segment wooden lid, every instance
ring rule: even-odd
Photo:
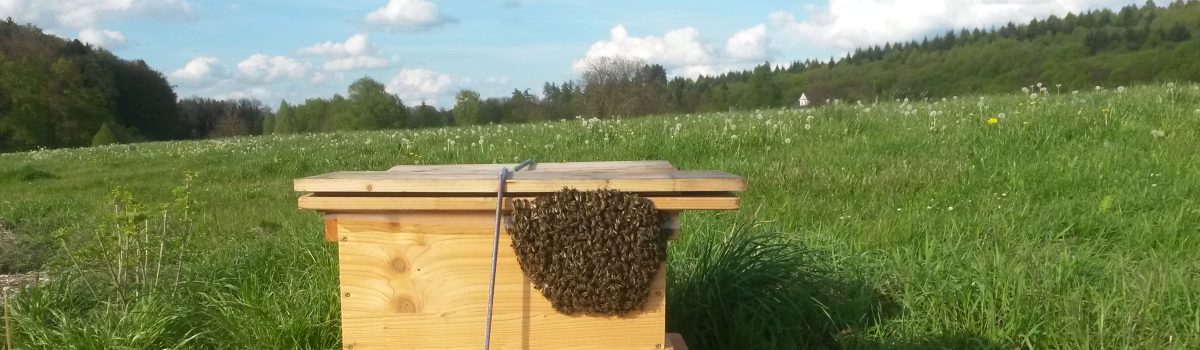
[[[429,165],[397,166],[385,171],[336,172],[294,180],[294,191],[313,193],[300,198],[301,208],[327,211],[396,210],[494,210],[499,171],[503,167],[513,168],[514,164],[460,164],[456,165]],[[638,193],[651,199],[660,210],[714,209],[737,209],[737,196],[730,192],[745,191],[746,184],[743,178],[720,171],[680,171],[666,161],[540,163],[512,174],[506,185],[510,197],[528,197],[561,190],[565,187],[581,190],[610,189]]]

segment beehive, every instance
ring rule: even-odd
[[[512,164],[466,164],[460,165],[398,166],[386,171],[338,172],[294,180],[295,191],[307,192],[298,199],[300,208],[323,212],[327,239],[338,243],[342,335],[344,349],[479,349],[483,346],[499,170]],[[507,234],[501,234],[495,286],[491,349],[660,349],[673,347],[665,337],[666,265],[658,271],[641,311],[619,317],[566,315],[556,312],[522,272]],[[732,210],[740,206],[735,192],[745,190],[744,179],[719,171],[680,171],[666,161],[542,163],[513,174],[507,182],[505,209],[512,208],[512,201],[569,188],[581,190],[614,189],[647,197],[661,214],[664,230],[678,231],[678,213],[685,210]]]

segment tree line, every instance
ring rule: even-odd
[[[103,49],[47,35],[33,26],[0,21],[0,152],[147,140],[194,139],[225,136],[533,122],[572,118],[576,116],[625,117],[659,113],[690,113],[791,106],[803,94],[816,104],[835,99],[848,101],[905,98],[925,98],[1004,92],[1039,82],[1064,90],[1165,81],[1200,81],[1200,7],[1198,0],[1177,1],[1161,7],[1148,0],[1143,6],[1131,5],[1115,11],[1106,9],[1033,20],[1028,23],[952,31],[931,38],[859,48],[846,56],[776,65],[766,62],[751,69],[710,76],[670,78],[663,66],[620,57],[594,59],[578,80],[544,83],[540,95],[516,88],[506,96],[485,98],[472,89],[459,91],[450,110],[422,103],[408,105],[373,78],[362,78],[350,84],[345,95],[309,99],[295,104],[284,101],[273,111],[255,100],[178,99],[165,77],[142,62],[119,59]]]
[[[517,90],[508,97],[482,99],[472,90],[459,92],[452,113],[459,123],[473,124],[564,119],[580,115],[601,117],[632,116],[658,113],[690,113],[794,106],[803,94],[816,105],[835,99],[847,101],[910,98],[929,98],[971,94],[1003,93],[1040,82],[1064,92],[1101,85],[1111,86],[1170,81],[1200,81],[1200,32],[1200,2],[1179,0],[1161,7],[1148,0],[1143,6],[1129,5],[1115,11],[1107,9],[1037,19],[1025,24],[1010,23],[994,29],[962,29],[919,40],[864,47],[839,58],[797,61],[780,67],[766,62],[751,69],[710,76],[667,78],[663,67],[625,58],[604,58],[592,62],[579,80],[544,84],[542,97]]]

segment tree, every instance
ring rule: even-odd
[[[486,123],[482,116],[482,111],[480,97],[479,93],[472,90],[461,90],[456,96],[456,102],[452,111],[456,124],[461,125],[476,125]]]
[[[286,134],[295,132],[293,109],[286,101],[281,101],[280,105],[275,114],[275,118],[273,132],[274,133]]]
[[[125,61],[114,58],[110,61],[113,68],[116,91],[116,112],[121,124],[136,129],[138,133],[150,139],[157,140],[179,139],[185,136],[183,126],[180,121],[176,95],[166,78],[159,72],[152,69],[143,61]]]
[[[618,57],[601,57],[589,61],[582,78],[585,113],[595,116],[605,117],[617,115],[622,113],[621,104],[633,94],[634,78],[643,64],[640,60]]]
[[[369,77],[365,77],[357,80],[348,87],[348,110],[346,114],[349,120],[340,123],[335,128],[346,130],[370,130],[388,128],[402,128],[406,125],[407,114],[403,105],[398,97],[387,92],[384,84]]]
[[[91,141],[91,146],[95,147],[98,146],[113,144],[119,143],[118,137],[111,129],[107,123],[103,123],[100,128],[97,132],[93,137]]]
[[[750,77],[747,88],[743,91],[738,103],[739,107],[746,109],[764,108],[780,104],[780,92],[773,80],[773,76],[769,62],[756,67]]]
[[[582,77],[584,108],[585,112],[598,116],[633,116],[657,112],[665,109],[667,93],[667,85],[665,69],[659,65],[645,65],[641,60],[619,57],[601,57],[588,62],[587,69]]]
[[[428,105],[423,101],[416,109],[416,117],[419,121],[421,127],[440,127],[444,125],[440,115],[435,107]]]

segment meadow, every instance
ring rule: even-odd
[[[337,349],[336,246],[323,241],[319,214],[297,210],[291,179],[340,170],[382,170],[398,164],[488,163],[663,159],[683,169],[720,169],[748,178],[741,211],[688,213],[683,219],[684,232],[671,248],[669,329],[683,333],[695,349],[806,348],[1070,348],[1200,349],[1200,110],[1200,85],[1164,85],[1070,91],[1035,85],[1006,95],[960,96],[934,100],[834,101],[821,107],[603,120],[586,118],[539,124],[231,138],[207,141],[152,143],[0,154],[0,215],[17,238],[0,252],[11,268],[44,265],[42,281],[20,292],[11,304],[13,341],[18,349],[283,348]],[[99,249],[111,237],[140,237],[132,278],[105,275],[114,260]],[[12,246],[51,253],[21,255]]]

